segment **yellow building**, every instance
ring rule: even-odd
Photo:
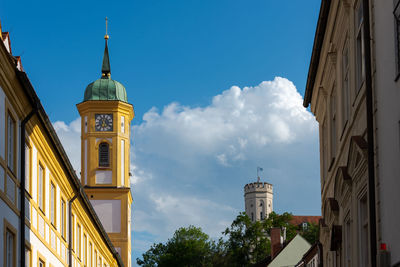
[[[126,266],[131,266],[131,235],[130,225],[132,197],[130,189],[129,172],[130,130],[130,123],[134,116],[133,106],[127,102],[126,90],[121,83],[111,79],[111,74],[108,50],[108,35],[105,35],[105,48],[102,69],[102,77],[88,85],[85,91],[83,102],[79,103],[77,107],[81,116],[81,182],[84,186],[85,191],[111,240]]]
[[[100,221],[69,161],[63,148],[26,74],[23,70],[20,59],[12,55],[9,34],[2,32],[0,46],[0,228],[3,234],[0,234],[0,266],[36,266],[40,267],[63,266],[86,266],[90,267],[123,266],[122,255],[126,263],[127,253],[130,249],[123,234],[130,232],[125,223],[121,228],[121,234],[108,234]],[[110,165],[103,170],[123,170],[128,173],[128,158],[126,157],[123,165],[117,164],[120,151],[115,142],[123,143],[127,152],[129,148],[129,126],[123,131],[100,133],[94,139],[92,113],[101,112],[114,114],[115,124],[121,125],[121,116],[125,116],[127,125],[133,116],[131,105],[117,102],[104,105],[105,109],[97,110],[95,105],[88,101],[78,106],[88,119],[88,132],[82,135],[82,142],[92,146],[98,137],[107,143],[112,156],[109,160]],[[120,178],[129,176],[120,173],[113,175],[113,183],[98,189],[93,178],[96,171],[93,162],[97,159],[90,154],[90,159],[83,171],[89,170],[85,185],[91,199],[121,199],[121,208],[126,209],[125,216],[129,217],[127,212],[131,202],[129,187],[123,188],[130,182]],[[88,153],[94,153],[98,148],[88,146]],[[108,194],[106,186],[118,187]],[[111,241],[121,248],[121,252],[115,249]]]

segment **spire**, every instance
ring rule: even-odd
[[[105,47],[103,59],[102,70],[102,76],[107,76],[109,77],[111,73],[109,56],[108,49],[108,41],[109,37],[107,33],[108,22],[108,18],[107,17],[105,18],[106,24],[106,33],[104,37],[105,41]]]

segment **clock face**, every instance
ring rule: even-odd
[[[96,114],[95,117],[95,130],[98,131],[112,131],[113,129],[113,118],[112,114]]]

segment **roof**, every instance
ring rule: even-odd
[[[86,87],[84,95],[84,101],[95,100],[117,100],[127,102],[127,96],[125,87],[120,83],[116,81],[111,79],[111,72],[109,56],[107,38],[105,41],[105,48],[103,57],[102,72],[102,77],[99,79],[91,83]]]
[[[330,8],[331,0],[322,0],[320,10],[314,41],[310,63],[305,92],[303,104],[304,107],[308,107],[311,102],[311,99],[315,82],[315,80],[319,64],[322,46],[326,29],[327,21],[329,13]]]
[[[317,224],[318,226],[319,220],[323,217],[321,216],[301,216],[293,215],[291,221],[290,219],[290,224],[295,225],[299,225],[305,222],[312,224]]]
[[[304,254],[308,251],[311,246],[301,235],[298,234],[288,242],[278,253],[272,260],[268,265],[268,267],[289,266],[293,266],[299,262],[302,258]]]

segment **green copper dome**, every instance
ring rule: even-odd
[[[102,68],[102,77],[99,79],[89,84],[86,88],[84,95],[84,101],[95,100],[117,100],[127,102],[127,96],[125,87],[117,81],[111,79],[111,74],[109,56],[108,52],[107,37],[106,41],[104,54]]]
[[[127,97],[126,90],[122,84],[117,81],[113,80],[107,76],[103,76],[103,77],[93,82],[88,85],[85,91],[84,97],[84,101],[93,100],[119,100],[127,103]]]

